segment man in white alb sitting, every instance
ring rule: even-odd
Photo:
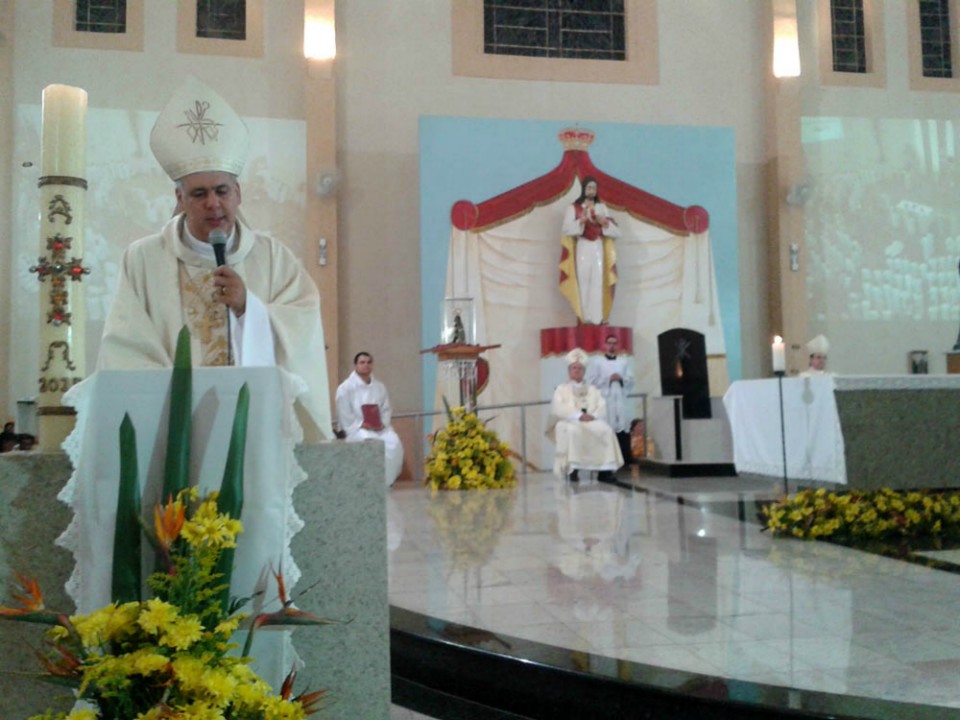
[[[159,115],[151,133],[151,150],[174,184],[178,210],[160,232],[132,243],[123,254],[117,292],[105,324],[98,362],[99,369],[131,369],[171,367],[178,334],[185,324],[190,333],[193,366],[280,366],[304,379],[307,390],[296,399],[305,438],[311,442],[332,435],[325,348],[318,290],[298,259],[279,241],[250,229],[240,216],[241,191],[238,177],[248,156],[248,131],[242,119],[218,93],[190,76]],[[214,247],[220,243],[225,259],[219,267]]]
[[[586,381],[598,389],[605,400],[607,413],[606,420],[616,434],[622,455],[625,459],[631,457],[630,444],[630,427],[633,416],[627,396],[634,387],[635,380],[628,356],[618,354],[619,342],[617,335],[610,332],[605,339],[605,355],[590,357],[586,373]]]
[[[598,389],[584,381],[585,367],[588,358],[584,351],[578,348],[566,354],[569,381],[558,386],[554,393],[548,425],[547,434],[555,444],[554,471],[560,478],[569,476],[571,482],[579,481],[579,470],[599,471],[598,481],[611,483],[615,481],[615,471],[623,465],[623,457],[612,428],[606,423],[606,404]]]
[[[827,339],[824,335],[820,334],[805,344],[809,354],[809,365],[807,369],[799,373],[799,377],[831,377],[835,374],[826,370],[827,356],[829,350],[829,343]]]
[[[373,377],[373,358],[368,352],[358,352],[354,359],[354,371],[338,388],[336,394],[337,417],[340,427],[346,434],[347,442],[374,439],[383,440],[385,447],[385,481],[388,486],[393,484],[401,472],[403,461],[403,447],[397,434],[390,426],[392,412],[388,394],[384,384]]]

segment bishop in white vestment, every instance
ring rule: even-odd
[[[809,354],[809,364],[807,369],[799,373],[799,377],[831,377],[835,374],[826,370],[827,358],[829,350],[829,341],[824,335],[820,334],[805,344]]]
[[[389,397],[385,385],[372,375],[373,359],[369,353],[361,352],[354,357],[355,371],[337,388],[336,401],[338,422],[348,442],[375,439],[383,441],[385,448],[385,481],[388,486],[393,484],[402,470],[403,458],[403,447],[397,434],[390,425],[392,413]],[[366,407],[376,407],[376,411],[367,410],[367,415],[363,414]]]
[[[606,421],[606,404],[598,389],[584,381],[585,367],[587,356],[583,350],[575,349],[566,356],[570,381],[559,385],[554,393],[547,433],[555,444],[554,472],[560,477],[570,477],[571,481],[578,480],[578,470],[594,470],[600,472],[598,479],[604,482],[614,482],[614,471],[623,465],[623,457],[613,430]]]
[[[151,149],[175,185],[178,212],[159,233],[135,242],[124,252],[116,296],[106,321],[98,363],[99,369],[135,369],[172,366],[178,332],[185,324],[191,332],[193,365],[279,366],[299,376],[307,386],[298,400],[306,439],[314,441],[332,435],[325,348],[317,287],[284,244],[250,229],[238,218],[242,192],[237,178],[246,160],[248,141],[246,126],[225,100],[208,87],[191,77],[160,113],[151,136]],[[216,258],[213,240],[224,246],[223,261]]]

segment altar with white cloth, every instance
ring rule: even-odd
[[[818,378],[786,378],[782,380],[784,424],[781,435],[780,410],[780,379],[745,380],[734,382],[723,397],[732,432],[736,471],[800,480],[815,480],[841,484],[847,484],[845,448],[835,396],[835,380],[831,377]],[[784,470],[784,440],[786,449],[786,474]]]

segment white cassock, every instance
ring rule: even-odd
[[[576,238],[576,252],[575,265],[583,322],[598,324],[603,321],[604,268],[605,262],[603,237],[616,238],[621,237],[621,231],[612,220],[597,239],[585,239],[585,220],[577,218],[576,205],[571,205],[566,210],[561,233]],[[597,218],[610,218],[609,212],[605,204],[597,203],[594,207],[594,212]]]
[[[172,366],[178,333],[185,324],[190,328],[193,366],[216,365],[226,352],[225,306],[210,302],[206,295],[213,292],[212,273],[216,266],[212,246],[190,237],[181,214],[170,220],[158,235],[149,236],[131,244],[123,254],[117,292],[105,325],[98,362],[98,369],[140,369]],[[298,397],[306,440],[314,441],[331,435],[331,420],[325,349],[318,290],[299,262],[283,244],[238,222],[228,244],[227,264],[241,276],[247,288],[247,310],[241,319],[229,313],[234,364],[248,367],[278,365],[304,380],[308,389]]]
[[[392,412],[388,394],[384,384],[371,375],[369,384],[365,382],[355,371],[337,389],[336,396],[337,416],[341,428],[346,434],[346,441],[359,441],[369,439],[383,440],[385,447],[385,479],[388,486],[393,484],[401,472],[403,460],[403,447],[397,434],[390,426]],[[362,405],[373,404],[378,406],[384,429],[379,431],[362,428],[363,420]]]
[[[619,355],[612,358],[605,355],[590,358],[584,380],[598,389],[606,402],[607,421],[616,433],[629,432],[633,416],[632,409],[627,397],[634,387],[635,379],[627,355]],[[610,381],[613,374],[621,376],[622,381]]]
[[[614,433],[609,424],[600,418],[606,417],[606,405],[598,389],[586,383],[567,382],[558,386],[553,397],[547,434],[555,443],[554,473],[563,478],[573,469],[581,470],[614,471],[623,465],[623,457]],[[584,410],[596,419],[584,423],[578,419]]]

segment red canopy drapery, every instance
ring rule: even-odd
[[[459,230],[476,232],[508,222],[529,212],[535,207],[549,204],[566,193],[575,180],[590,176],[597,179],[602,200],[610,208],[628,213],[642,221],[662,227],[681,235],[705,232],[709,226],[709,214],[703,207],[695,205],[684,207],[669,202],[606,174],[594,166],[586,149],[593,140],[594,134],[588,130],[573,128],[561,131],[558,136],[565,148],[560,164],[549,173],[478,204],[465,200],[456,201],[451,210],[451,223]]]
[[[579,348],[588,353],[605,352],[605,339],[610,335],[615,335],[619,342],[620,350],[628,355],[633,355],[633,336],[631,328],[605,325],[594,325],[586,324],[577,326],[549,328],[541,329],[540,334],[541,357],[564,355],[575,348]]]

